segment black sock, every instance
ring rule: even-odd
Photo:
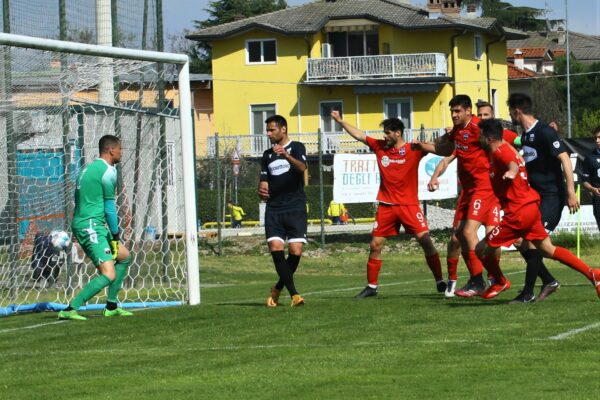
[[[294,285],[293,278],[293,274],[291,269],[286,260],[284,251],[272,251],[271,253],[272,257],[275,267],[280,279],[289,292],[291,296],[298,294]]]
[[[542,279],[542,283],[544,284],[548,284],[554,281],[555,281],[555,279],[548,269],[542,261],[542,262],[538,271],[538,276]],[[538,251],[539,253],[539,250],[535,250]]]
[[[479,275],[473,276],[471,278],[472,283],[479,284],[477,285],[485,286],[485,283],[483,279],[483,275],[481,274],[477,274]]]
[[[62,311],[69,311],[73,310],[73,309],[70,304]]]
[[[287,260],[287,262],[292,272],[292,276],[295,273],[298,267],[300,260],[301,256],[293,255],[294,254],[289,254]],[[275,288],[281,291],[284,287],[284,283],[281,278],[277,283],[276,282]]]
[[[540,251],[536,249],[528,249],[521,253],[526,263],[525,285],[523,289],[523,293],[529,294],[533,294],[535,285],[539,272],[542,268],[548,271],[544,264],[542,255]]]
[[[109,310],[114,310],[118,308],[118,304],[114,302],[107,301],[106,304],[106,309]]]

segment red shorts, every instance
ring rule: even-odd
[[[486,237],[486,242],[489,246],[494,247],[508,246],[514,243],[515,240],[522,238],[529,240],[543,240],[549,236],[542,223],[541,214],[539,210],[539,203],[535,202],[523,206],[518,212],[518,214],[505,214],[502,219],[499,226],[492,230]]]
[[[457,204],[453,225],[456,228],[459,222],[469,219],[477,221],[487,226],[495,226],[499,224],[500,218],[500,209],[499,202],[493,192],[475,192],[469,193],[461,192]]]
[[[391,205],[380,203],[378,206],[375,219],[375,224],[372,232],[372,236],[377,237],[384,237],[395,236],[399,234],[400,227],[404,226],[406,233],[413,234],[429,231],[426,219],[419,205]]]

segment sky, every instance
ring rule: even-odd
[[[504,0],[515,6],[526,6],[548,10],[547,17],[551,19],[565,19],[565,4],[569,5],[568,20],[569,30],[594,35],[600,35],[600,0]],[[208,14],[204,11],[208,6],[210,0],[163,0],[164,27],[167,37],[181,33],[185,29],[194,30],[194,20],[204,20],[208,18]],[[287,0],[289,7],[308,3],[312,0]],[[413,5],[422,6],[426,5],[426,0],[411,0]]]

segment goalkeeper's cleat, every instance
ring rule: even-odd
[[[447,283],[443,280],[438,280],[440,281],[436,281],[436,288],[438,293],[442,293],[446,291],[447,287]]]
[[[58,319],[63,320],[70,320],[83,321],[87,320],[87,318],[78,314],[76,310],[71,310],[67,311],[63,310],[58,313]]]
[[[297,307],[302,306],[305,304],[305,300],[298,294],[292,296],[291,307]]]
[[[282,291],[276,288],[277,287],[272,287],[271,289],[271,293],[267,300],[267,304],[266,302],[267,307],[277,307],[279,304],[279,299],[281,292]]]
[[[360,293],[355,296],[356,299],[361,299],[369,297],[377,296],[378,292],[378,289],[367,285]]]
[[[447,287],[444,293],[444,295],[446,298],[450,298],[455,297],[456,283],[458,282],[455,280],[450,280],[450,278],[447,282]]]
[[[103,314],[106,317],[110,317],[129,316],[133,316],[133,313],[125,310],[121,308],[117,308],[113,310],[104,309]]]

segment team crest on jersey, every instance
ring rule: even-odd
[[[105,254],[108,255],[112,254],[112,252],[109,248],[105,248],[104,251]]]
[[[529,141],[532,142],[533,142],[535,138],[535,134],[531,134],[529,138]]]
[[[406,154],[406,149],[403,147],[399,149],[399,153],[402,157],[403,156]]]
[[[469,133],[464,133],[463,136],[463,140],[466,141],[469,139]]]
[[[554,143],[553,141],[553,145],[557,150],[560,146],[560,145],[559,141],[555,141]]]
[[[384,167],[388,167],[390,163],[390,160],[388,156],[383,156],[381,159],[381,163]]]

